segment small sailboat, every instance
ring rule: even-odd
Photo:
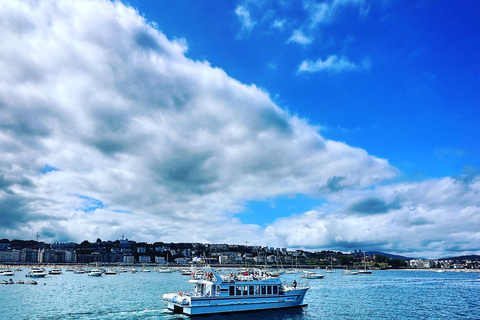
[[[372,274],[372,271],[366,269],[366,255],[364,251],[364,270],[360,270],[359,269],[358,274]]]
[[[333,263],[332,256],[330,256],[331,259],[331,263],[330,268],[329,270],[327,266],[325,272],[328,273],[334,273],[335,271],[333,269]]]
[[[346,268],[342,273],[342,275],[357,275],[358,273],[358,271],[356,270],[349,270]]]

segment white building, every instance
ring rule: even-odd
[[[411,260],[409,261],[410,267],[417,268],[431,268],[432,266],[432,264],[430,260],[417,259],[415,260]]]
[[[151,261],[151,257],[149,256],[145,256],[146,255],[142,256],[139,256],[139,263],[150,263]]]
[[[123,263],[126,264],[133,264],[135,262],[134,257],[133,255],[124,255],[123,258]]]
[[[166,264],[166,262],[165,257],[157,256],[155,258],[155,263],[160,264]]]

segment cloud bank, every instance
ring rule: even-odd
[[[37,234],[45,241],[75,241],[119,238],[123,235],[138,241],[184,241],[242,243],[247,239],[250,243],[293,247],[339,249],[366,248],[418,255],[478,252],[479,198],[480,181],[476,174],[410,183],[385,183],[399,174],[386,160],[369,155],[367,151],[323,138],[316,127],[300,116],[290,114],[272,101],[268,93],[255,86],[241,83],[207,62],[187,59],[187,40],[170,40],[133,9],[119,2],[99,1],[9,1],[0,3],[0,71],[0,233],[2,237],[34,239]],[[248,202],[299,194],[325,198],[325,204],[308,212],[274,220],[265,228],[255,224],[243,224],[237,217]],[[305,62],[310,71],[364,68],[343,58],[331,56],[326,61]]]
[[[344,177],[342,183],[351,187],[365,187],[394,176],[397,172],[384,160],[368,155],[365,151],[322,138],[315,127],[299,117],[289,114],[273,103],[268,94],[253,85],[245,85],[229,77],[223,70],[211,67],[207,61],[193,61],[185,57],[186,45],[184,40],[172,41],[145,21],[139,13],[119,2],[95,1],[60,1],[4,2],[0,11],[2,48],[0,52],[0,117],[1,181],[0,206],[2,221],[0,228],[3,236],[34,238],[37,233],[45,240],[76,240],[101,238],[117,238],[124,234],[138,240],[237,242],[246,238],[262,242],[283,242],[270,237],[258,225],[243,225],[233,215],[242,211],[245,201],[296,193],[317,194],[334,175]]]

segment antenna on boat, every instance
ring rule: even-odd
[[[247,255],[248,243],[250,242],[246,241],[245,256],[245,264],[246,268],[248,268],[247,259]]]

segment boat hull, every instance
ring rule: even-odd
[[[191,316],[196,315],[203,315],[219,313],[224,313],[243,312],[254,311],[267,310],[288,308],[301,307],[308,306],[304,303],[299,304],[283,303],[277,302],[275,303],[250,303],[231,305],[223,305],[201,306],[179,306],[172,303],[168,303],[168,309],[176,313],[183,313]]]
[[[46,276],[46,274],[27,274],[26,277],[35,278],[45,278]]]
[[[168,309],[174,312],[183,313],[191,316],[196,315],[202,315],[218,313],[224,313],[241,312],[265,310],[288,308],[297,307],[302,307],[308,305],[303,303],[303,300],[307,290],[302,288],[301,290],[291,291],[289,295],[282,296],[268,297],[243,298],[237,297],[236,299],[214,298],[197,299],[193,298],[191,299],[191,303],[183,305],[178,303],[168,302]]]

